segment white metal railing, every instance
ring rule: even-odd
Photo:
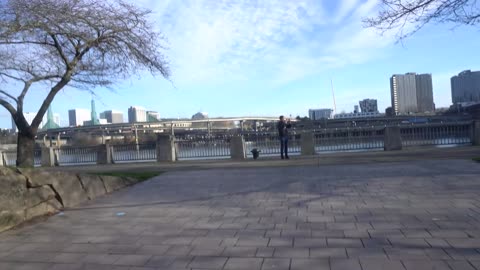
[[[149,144],[138,144],[116,145],[110,145],[111,149],[112,159],[115,163],[119,162],[140,161],[152,161],[156,160],[156,143],[151,143]]]
[[[317,153],[326,152],[349,151],[371,150],[382,149],[384,148],[384,128],[373,127],[371,128],[357,128],[335,129],[323,129],[314,131],[315,145],[315,150]]]

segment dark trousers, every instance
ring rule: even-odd
[[[281,147],[281,157],[283,158],[285,153],[285,157],[288,157],[288,136],[282,136],[284,137],[280,137]]]

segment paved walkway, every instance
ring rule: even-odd
[[[301,270],[313,269],[392,270],[437,269],[480,269],[480,164],[465,160],[432,160],[424,161],[371,164],[200,170],[168,172],[152,180],[66,211],[43,222],[0,234],[0,269],[71,269],[227,269],[266,270],[270,269]]]

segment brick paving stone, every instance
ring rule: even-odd
[[[451,248],[450,244],[448,244],[444,239],[440,239],[434,238],[432,239],[425,239],[426,242],[433,248]]]
[[[273,257],[273,256],[275,249],[276,248],[268,247],[259,247],[257,250],[256,255],[254,256],[259,257]]]
[[[265,247],[267,246],[270,239],[268,238],[250,237],[239,237],[238,242],[237,240],[236,246],[248,246]]]
[[[82,258],[81,262],[83,263],[90,264],[101,264],[112,265],[123,256],[119,255],[105,254],[88,254],[88,255],[83,258]]]
[[[311,269],[320,270],[330,270],[330,264],[328,259],[292,259],[291,263],[291,267],[290,270],[313,270]]]
[[[364,258],[360,259],[360,263],[363,269],[366,270],[406,270],[401,262],[402,261],[397,261],[393,260],[376,258],[369,258],[363,259]]]
[[[150,255],[130,255],[124,254],[126,255],[123,255],[113,264],[118,265],[138,266],[142,266],[145,265],[152,256]]]
[[[358,259],[332,259],[331,258],[330,263],[331,270],[362,270],[361,267],[360,263]]]
[[[291,259],[275,258],[267,258],[265,259],[264,259],[261,270],[289,270],[290,268]]]
[[[407,270],[451,270],[447,264],[443,261],[420,260],[419,260],[404,260],[402,261]]]
[[[327,246],[330,247],[363,247],[362,241],[359,239],[353,239],[343,238],[345,239],[339,238],[327,238]]]
[[[77,263],[81,261],[82,261],[83,258],[87,256],[87,254],[83,253],[56,253],[58,254],[54,257],[53,257],[51,261],[54,263],[65,263],[63,264],[72,263]]]
[[[226,247],[223,251],[222,256],[229,257],[255,257],[255,256],[257,252],[257,248],[255,247]],[[270,256],[264,256],[267,257],[272,257]],[[272,248],[272,252],[273,254],[273,250]],[[263,256],[258,256],[261,257]]]
[[[294,239],[294,247],[307,247],[311,248],[320,247],[325,247],[327,246],[326,239],[324,238],[308,238],[298,237]]]
[[[379,248],[387,247],[391,247],[391,245],[390,241],[386,238],[371,238],[367,239],[361,239],[363,244],[365,248],[374,248],[381,247]]]
[[[164,245],[146,245],[142,246],[135,251],[136,254],[155,255],[162,255],[166,253],[171,247],[172,246]]]
[[[225,249],[225,247],[210,248],[206,248],[200,247],[196,246],[198,247],[194,247],[192,251],[189,254],[189,255],[194,256],[221,256]]]
[[[310,251],[310,258],[347,258],[346,248],[311,248]]]
[[[309,256],[309,249],[307,248],[293,248],[277,247],[279,248],[275,248],[274,257],[283,258],[308,258]]]
[[[348,248],[346,249],[348,258],[378,258],[383,259],[381,258],[387,259],[387,256],[385,252],[382,248]]]
[[[164,255],[169,256],[186,256],[190,253],[193,248],[193,246],[185,245],[173,245],[175,246],[171,246],[164,254]]]
[[[189,263],[193,260],[193,257],[188,257],[166,256],[154,256],[146,263],[146,267],[152,267],[161,269],[174,268],[176,267],[181,268],[186,268]]]
[[[454,261],[450,260],[445,262],[449,265],[452,270],[475,270],[475,268],[467,261]]]
[[[199,268],[218,269],[223,269],[224,266],[227,261],[228,258],[224,257],[195,257],[192,262],[187,266],[190,268]]]
[[[271,237],[269,242],[268,245],[270,247],[292,247],[293,245],[293,238],[285,238],[275,237]]]
[[[262,258],[229,258],[226,264],[223,269],[228,270],[241,270],[245,269],[252,270],[260,270],[263,260]]]
[[[394,248],[428,248],[431,246],[423,239],[403,238],[388,238]]]
[[[464,239],[458,238],[460,239],[447,239],[447,242],[454,248],[480,248],[480,239]]]
[[[388,257],[393,260],[414,259],[428,259],[428,257],[424,249],[422,249],[416,248],[418,249],[410,248],[385,248]]]

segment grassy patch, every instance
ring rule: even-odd
[[[99,173],[96,175],[105,176],[125,177],[127,177],[134,178],[140,181],[144,181],[157,176],[161,174],[163,172],[106,172],[104,173]]]
[[[480,163],[480,157],[475,157],[477,158],[473,158],[473,160]]]

